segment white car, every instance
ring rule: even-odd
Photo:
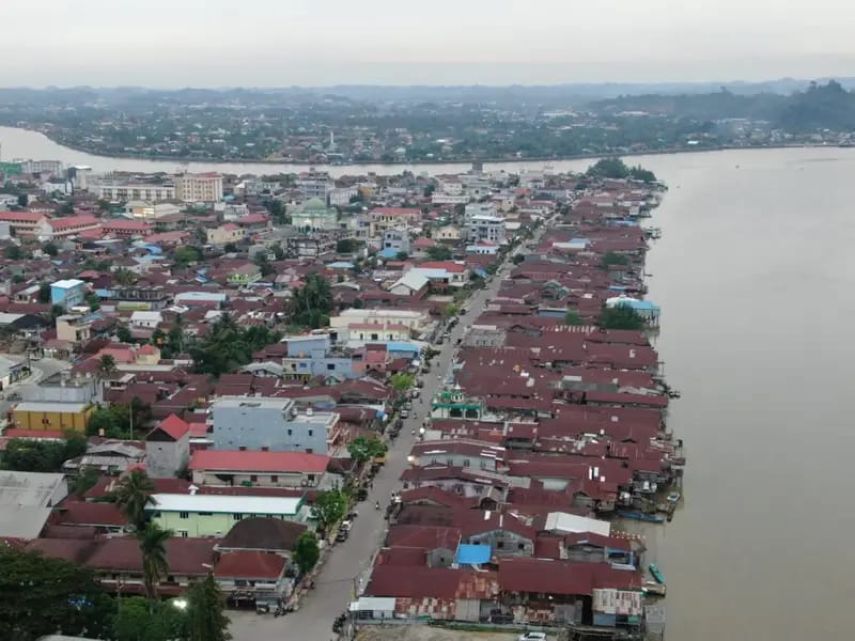
[[[545,632],[539,632],[531,631],[524,633],[518,637],[518,641],[546,641],[547,638]]]

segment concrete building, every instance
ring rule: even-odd
[[[145,444],[146,454],[146,468],[148,475],[154,478],[173,478],[186,466],[189,458],[189,442],[190,432],[189,425],[176,415],[172,414],[148,433]]]
[[[182,209],[173,203],[164,202],[160,203],[156,202],[140,201],[132,201],[125,204],[124,213],[137,220],[156,220],[157,218],[179,214]]]
[[[397,325],[404,325],[412,332],[417,334],[426,330],[431,323],[428,313],[422,311],[389,309],[359,309],[351,308],[342,311],[339,315],[330,318],[330,336],[333,341],[339,340],[339,334],[343,334],[346,339],[346,331],[351,324]]]
[[[496,217],[498,214],[497,208],[495,204],[491,202],[477,202],[466,204],[464,211],[464,222],[468,225],[472,219],[479,216]]]
[[[390,250],[396,253],[410,253],[410,239],[409,234],[406,228],[396,228],[392,229],[388,229],[383,233],[382,250]]]
[[[308,409],[303,413],[298,412],[293,399],[262,397],[223,397],[216,400],[212,406],[213,426],[212,439],[216,450],[241,450],[284,451],[326,454],[338,423],[338,414],[331,412],[318,412]]]
[[[0,222],[7,223],[10,229],[16,236],[25,237],[40,237],[51,232],[50,228],[48,224],[48,218],[45,214],[40,212],[20,211],[2,211],[0,214]]]
[[[471,218],[467,226],[467,235],[470,243],[488,242],[497,245],[502,245],[506,243],[505,222],[503,218],[496,216],[479,215]]]
[[[245,518],[260,516],[297,522],[305,522],[309,515],[309,510],[302,497],[208,495],[210,494],[153,494],[155,503],[147,506],[146,511],[161,528],[172,530],[177,537],[222,537],[229,532],[235,523]]]
[[[81,433],[85,432],[89,417],[95,409],[91,405],[84,403],[31,402],[22,402],[15,406],[12,414],[13,422],[17,428],[39,431],[63,431],[70,430]]]
[[[246,235],[245,230],[233,223],[227,223],[216,228],[206,230],[206,240],[209,245],[223,245],[240,242]]]
[[[89,192],[95,195],[97,199],[113,202],[142,201],[155,202],[176,200],[176,188],[174,184],[165,182],[157,183],[152,182],[116,180],[109,176],[102,180],[94,179],[89,180]]]
[[[328,196],[335,189],[335,184],[327,172],[319,172],[311,170],[308,172],[301,174],[296,182],[296,186],[306,199],[320,199],[324,204],[328,202]]]
[[[299,209],[292,214],[292,225],[298,230],[307,232],[324,231],[331,231],[338,228],[337,214],[336,210],[326,206],[325,202],[318,198],[312,198],[301,205]]]
[[[223,200],[223,179],[221,174],[213,172],[196,174],[190,173],[175,175],[175,197],[184,202],[203,202],[216,203]]]
[[[199,485],[211,485],[277,487],[318,487],[323,479],[330,460],[330,456],[292,452],[270,452],[207,450],[197,450],[190,460],[189,469],[192,473],[193,483]]]
[[[51,284],[51,304],[60,306],[66,309],[85,304],[86,285],[83,280],[73,279],[66,279],[55,282]]]
[[[91,323],[82,316],[69,314],[58,316],[56,320],[56,332],[58,340],[73,343],[81,343],[89,340],[91,336]]]
[[[42,531],[54,507],[68,495],[66,480],[63,474],[4,471],[0,471],[0,538],[36,539]]]

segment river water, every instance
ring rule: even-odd
[[[650,297],[664,308],[658,345],[669,383],[683,393],[672,405],[669,422],[677,435],[686,439],[688,459],[683,504],[671,524],[646,528],[649,548],[668,579],[667,638],[671,641],[841,641],[855,638],[848,609],[855,598],[855,511],[852,507],[852,458],[855,453],[855,417],[846,400],[853,393],[855,350],[850,323],[855,317],[855,198],[847,191],[855,178],[855,149],[828,148],[714,152],[637,158],[671,186],[653,220],[664,232],[649,254]],[[60,147],[39,134],[0,127],[4,158],[58,159],[70,164],[88,164],[96,170],[175,171],[179,163],[99,158]],[[190,163],[188,169],[257,173],[301,169],[284,165]],[[394,172],[400,167],[331,167],[332,173]],[[410,168],[438,173],[461,170],[467,165],[430,165]],[[582,169],[589,161],[550,162],[556,170]],[[541,163],[506,163],[508,171],[545,165]]]

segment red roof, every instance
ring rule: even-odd
[[[286,565],[286,559],[276,554],[254,551],[239,551],[222,554],[214,570],[215,577],[250,579],[258,579],[277,580],[282,574]]]
[[[123,526],[128,523],[127,519],[118,507],[112,503],[107,503],[76,501],[67,500],[56,509],[58,523],[91,526]]]
[[[195,470],[251,471],[262,472],[288,472],[321,473],[325,471],[330,460],[330,456],[293,452],[245,451],[201,450],[193,453],[188,469]]]
[[[102,227],[107,231],[146,231],[152,229],[152,224],[146,221],[128,220],[113,220],[102,223]]]
[[[0,221],[17,222],[30,222],[35,223],[48,217],[44,213],[25,211],[2,211],[0,214]]]
[[[185,433],[189,430],[189,424],[175,414],[171,414],[154,429],[163,431],[176,441],[183,437]]]
[[[447,568],[409,567],[404,571],[393,565],[376,565],[373,570],[370,582],[365,591],[367,596],[423,598],[432,598],[449,600],[455,598],[460,580],[461,571]]]
[[[562,595],[592,595],[593,588],[640,589],[641,581],[639,574],[633,571],[612,569],[610,564],[522,558],[508,559],[499,559],[499,579],[500,589],[504,592],[531,593],[540,593]]]
[[[454,273],[463,273],[466,268],[464,264],[457,263],[453,261],[427,261],[416,265],[420,268],[433,269],[440,269]]]
[[[80,215],[54,219],[50,221],[51,228],[55,231],[85,227],[94,226],[99,224],[99,220],[93,216],[87,215]]]

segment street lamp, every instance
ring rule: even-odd
[[[178,609],[183,611],[187,609],[188,605],[188,601],[183,598],[177,598],[172,600],[172,605]]]

